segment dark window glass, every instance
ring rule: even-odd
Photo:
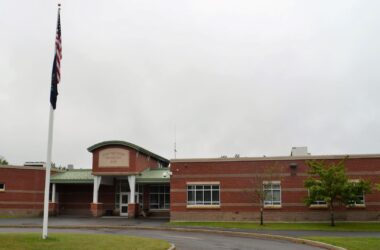
[[[204,203],[207,204],[211,204],[211,191],[206,191],[205,189],[204,194]]]
[[[152,193],[158,193],[159,191],[159,186],[153,185],[151,185],[149,190],[151,194]]]
[[[212,199],[213,203],[219,203],[219,191],[212,191]]]
[[[128,202],[128,195],[122,195],[122,199],[121,202],[125,204],[129,203]]]
[[[121,209],[122,214],[123,213],[127,213],[128,211],[128,206],[122,206]]]
[[[196,203],[198,204],[202,204],[203,202],[203,191],[197,191],[196,194]]]
[[[195,200],[194,196],[195,192],[193,191],[188,191],[188,202],[189,202],[193,203]]]
[[[150,203],[158,203],[158,195],[151,194],[150,197]]]

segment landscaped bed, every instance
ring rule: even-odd
[[[328,222],[324,223],[265,223],[262,227],[256,222],[170,222],[170,226],[191,227],[202,227],[225,228],[247,229],[260,230],[304,230],[327,231],[380,231],[380,223],[376,222],[371,223],[367,222],[363,223],[357,222],[338,222],[333,228]]]
[[[304,237],[307,239],[323,242],[333,245],[345,248],[348,250],[376,250],[380,249],[380,238],[368,237],[315,237]]]
[[[0,249],[35,250],[53,249],[55,250],[82,249],[80,250],[108,249],[155,250],[165,250],[169,248],[170,244],[163,240],[145,238],[120,235],[90,234],[57,233],[49,234],[48,239],[44,240],[41,238],[41,234],[37,233],[0,233]]]

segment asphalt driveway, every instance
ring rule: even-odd
[[[49,226],[60,227],[60,226],[67,227],[81,227],[86,226],[103,227],[111,226],[120,227],[164,227],[162,228],[173,227],[166,224],[170,221],[167,219],[130,219],[123,217],[100,217],[102,218],[84,217],[61,216],[57,217],[49,217]],[[320,231],[300,231],[270,230],[240,229],[217,229],[220,231],[247,232],[259,233],[277,235],[296,237],[315,236],[326,236],[349,237],[380,237],[380,232],[342,232]],[[36,217],[32,218],[8,218],[0,219],[0,226],[18,226],[37,227],[42,226],[42,218]],[[199,228],[204,229],[204,227],[191,227],[194,228]]]

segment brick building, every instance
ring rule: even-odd
[[[17,214],[28,215],[38,215],[42,214],[43,207],[45,179],[45,169],[40,166],[0,166],[0,214],[19,215]],[[54,175],[58,170],[53,169],[52,174]]]
[[[321,201],[317,201],[309,207],[303,202],[308,195],[308,191],[304,186],[304,182],[308,175],[308,168],[305,160],[323,160],[327,163],[332,161],[337,162],[347,157],[345,164],[348,177],[353,181],[360,179],[369,180],[373,183],[380,183],[380,155],[318,156],[304,155],[302,156],[276,157],[193,159],[180,159],[171,161],[171,169],[172,173],[170,185],[171,191],[171,220],[199,221],[204,220],[219,221],[259,220],[260,202],[255,196],[254,191],[258,185],[262,185],[267,195],[264,202],[264,212],[266,220],[279,221],[312,221],[329,220],[329,212],[326,204]],[[375,190],[370,194],[359,194],[361,202],[348,207],[341,205],[337,207],[336,219],[341,220],[380,220],[380,192]],[[271,168],[271,172],[266,171]]]
[[[336,162],[346,158],[345,163],[348,177],[353,181],[360,179],[371,180],[372,183],[380,183],[380,155],[335,155],[311,156],[305,148],[294,148],[290,156],[282,157],[248,157],[193,159],[182,159],[168,160],[136,145],[121,141],[109,141],[96,144],[87,149],[93,156],[92,169],[52,170],[50,213],[96,216],[111,215],[134,217],[139,216],[166,216],[173,220],[222,220],[227,221],[250,220],[258,220],[260,205],[253,191],[258,185],[263,187],[266,194],[264,210],[265,220],[282,221],[317,221],[330,219],[326,204],[322,201],[316,201],[310,206],[305,206],[304,199],[309,195],[303,181],[308,177],[306,160],[323,160],[327,162]],[[16,213],[37,215],[42,213],[45,170],[41,167],[30,167],[0,166],[0,213],[16,214]],[[361,201],[349,207],[338,206],[336,216],[338,220],[380,220],[380,192],[375,190],[370,194],[357,194]]]

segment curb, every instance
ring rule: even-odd
[[[142,226],[112,226],[90,225],[86,225],[84,226],[49,226],[49,228],[56,229],[125,229],[148,230],[165,231],[188,232],[196,232],[216,234],[225,235],[229,235],[260,239],[279,240],[283,240],[299,244],[304,244],[329,250],[347,250],[347,249],[340,247],[321,242],[306,239],[298,238],[287,236],[274,235],[249,232],[241,232],[227,231],[215,229],[184,228],[168,227]],[[42,226],[34,225],[0,225],[0,228],[42,228]],[[174,250],[176,249],[175,245],[170,243],[171,245],[168,250]]]
[[[174,244],[170,243],[168,244],[172,245],[166,250],[175,250],[176,248],[176,246]]]

